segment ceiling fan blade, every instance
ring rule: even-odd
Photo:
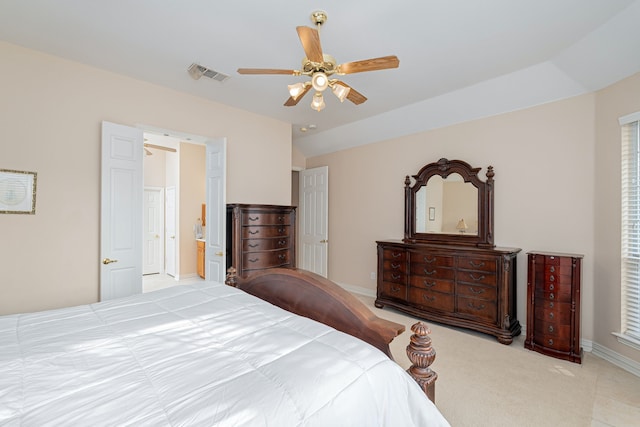
[[[274,69],[269,69],[247,68],[240,68],[236,71],[240,74],[271,74],[294,75],[298,75],[299,72],[296,70]]]
[[[306,94],[312,87],[311,85],[307,85],[297,98],[289,97],[288,99],[284,104],[284,106],[295,106]]]
[[[306,26],[298,26],[296,29],[307,58],[308,59],[313,62],[322,63],[324,60],[319,34],[317,30]]]
[[[335,83],[350,89],[348,94],[346,98],[352,102],[357,105],[364,103],[367,99],[365,96],[358,92],[347,84],[341,81],[336,81]]]
[[[397,68],[399,65],[399,59],[395,55],[391,56],[388,56],[340,64],[338,68],[338,74],[351,74],[361,72],[372,71],[393,68]]]

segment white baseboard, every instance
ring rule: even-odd
[[[640,363],[633,360],[597,343],[590,340],[581,339],[581,344],[583,351],[591,353],[639,377],[640,377]],[[368,288],[341,283],[335,282],[349,292],[367,297],[376,298],[376,291]],[[526,325],[521,323],[521,334],[526,336]]]

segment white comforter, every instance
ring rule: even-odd
[[[398,365],[372,346],[311,320],[291,314],[234,288],[218,283],[205,282],[197,285],[179,286],[123,299],[45,312],[0,317],[0,426],[323,426],[387,426],[396,427],[449,425],[415,383]]]

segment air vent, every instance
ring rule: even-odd
[[[194,63],[189,66],[188,71],[193,79],[197,80],[204,76],[217,81],[222,82],[229,78],[229,76],[195,63]]]

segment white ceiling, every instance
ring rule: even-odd
[[[293,142],[307,157],[369,143],[594,91],[640,71],[640,0],[399,0],[303,1],[119,0],[99,1],[73,0],[1,0],[0,5],[0,39],[168,87],[293,124]],[[287,85],[306,78],[281,75],[238,75],[236,68],[266,68],[299,69],[304,53],[294,27],[302,25],[312,26],[309,16],[314,10],[326,10],[329,19],[320,32],[322,48],[340,63],[396,54],[400,60],[399,68],[341,76],[342,80],[369,99],[358,107],[347,101],[342,104],[332,95],[325,96],[327,107],[319,113],[310,108],[311,92],[294,107],[282,106],[288,96]],[[222,83],[208,79],[192,80],[186,69],[194,62],[231,76]],[[303,133],[298,128],[314,123],[317,129]]]

